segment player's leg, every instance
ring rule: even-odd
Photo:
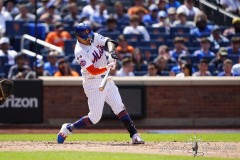
[[[126,110],[123,103],[119,92],[117,87],[114,82],[109,82],[110,87],[109,88],[106,97],[106,101],[111,107],[113,111],[118,117],[120,120],[124,125],[128,131],[132,139],[132,143],[135,144],[143,144],[144,142],[141,138],[137,131],[137,130],[130,116]]]
[[[67,136],[67,135],[71,134],[74,129],[77,129],[92,125],[97,123],[101,119],[102,115],[103,108],[105,100],[105,96],[106,92],[100,92],[98,89],[99,84],[97,87],[94,87],[94,83],[91,85],[93,86],[88,88],[84,87],[85,92],[88,98],[88,101],[89,111],[88,115],[81,118],[75,122],[71,124],[72,123],[63,124],[61,129],[58,135],[57,139],[58,143],[63,143]]]

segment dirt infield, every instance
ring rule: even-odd
[[[58,144],[55,142],[35,142],[10,141],[6,142],[0,142],[0,151],[80,151],[85,152],[83,151],[106,152],[117,152],[132,153],[151,154],[172,155],[176,155],[193,156],[191,146],[191,144],[182,142],[147,142],[143,145],[132,145],[128,142],[71,142],[67,142],[63,144]],[[225,143],[221,142],[214,142],[208,143],[204,142],[199,145],[199,151],[198,155],[200,156],[204,154],[203,156],[209,157],[234,158],[240,158],[240,143],[229,142]]]
[[[148,154],[171,155],[176,155],[193,156],[192,147],[192,142],[147,142],[143,145],[131,145],[130,142],[108,142],[90,141],[86,141],[82,142],[78,141],[71,142],[67,141],[63,144],[58,144],[54,141],[39,142],[23,141],[2,141],[0,144],[0,152],[3,151],[77,151],[110,152],[135,153]],[[198,142],[198,156],[210,157],[233,158],[240,158],[240,142]],[[49,133],[57,133],[60,129],[0,129],[0,134],[13,133]],[[99,132],[104,133],[126,133],[126,130],[113,130],[105,129],[107,130],[91,129],[84,129],[80,130],[76,130],[76,133],[95,133]],[[140,133],[144,133],[147,130],[140,130]]]

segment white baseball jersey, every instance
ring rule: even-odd
[[[86,79],[90,79],[98,77],[100,78],[100,75],[92,75],[85,69],[88,67],[92,65],[93,64],[95,68],[104,67],[108,64],[107,63],[106,53],[103,49],[108,38],[101,35],[97,33],[94,33],[94,39],[92,44],[90,45],[85,45],[78,42],[77,43],[75,49],[75,56],[76,60],[80,65],[82,69],[81,68],[81,72],[84,78]],[[104,74],[103,72],[102,74]]]
[[[103,78],[104,73],[97,75],[93,75],[87,71],[86,67],[87,68],[92,65],[96,68],[105,67],[107,64],[107,57],[105,52],[103,49],[105,45],[108,38],[101,35],[97,33],[94,33],[94,38],[93,43],[90,44],[92,45],[85,45],[78,42],[77,43],[75,49],[75,56],[76,60],[81,66],[81,72],[84,78],[83,85],[84,91],[87,97],[88,97],[88,101],[89,111],[88,116],[93,123],[95,124],[101,119],[102,115],[102,113],[105,101],[110,105],[113,111],[116,115],[120,113],[124,109],[124,105],[122,102],[122,100],[117,87],[113,81],[108,80],[104,90],[103,91],[99,91],[99,87]]]

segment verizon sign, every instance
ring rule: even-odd
[[[3,105],[0,105],[0,108],[37,108],[39,107],[38,98],[34,97],[36,98],[32,97],[31,98],[25,97],[21,98],[21,97],[10,96]]]
[[[0,123],[41,123],[42,121],[42,107],[42,81],[40,80],[18,80],[14,81],[14,94],[9,97],[4,104],[0,105]]]

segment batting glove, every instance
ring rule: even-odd
[[[115,70],[116,66],[116,63],[114,62],[110,62],[106,67],[108,70],[110,67],[111,70]]]
[[[113,51],[111,51],[110,54],[113,59],[118,59],[118,58],[117,54]]]

